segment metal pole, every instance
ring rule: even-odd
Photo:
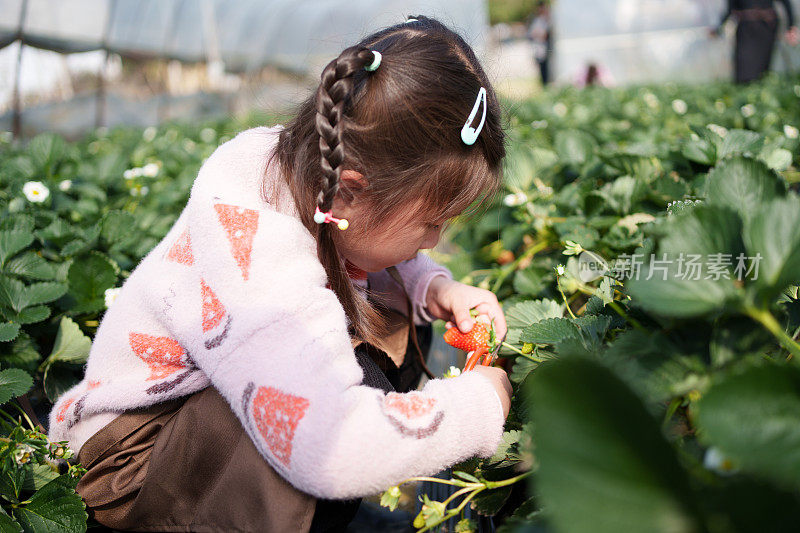
[[[17,32],[17,39],[19,46],[15,71],[15,78],[12,99],[13,112],[12,117],[12,135],[14,139],[19,139],[21,135],[21,130],[22,126],[21,121],[21,99],[19,86],[21,74],[21,61],[24,42],[23,35],[23,27],[27,10],[27,0],[23,0]]]

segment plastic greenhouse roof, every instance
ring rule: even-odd
[[[187,63],[221,59],[229,72],[253,70],[269,65],[303,73],[323,58],[330,60],[332,54],[377,29],[402,22],[408,14],[424,14],[438,18],[460,34],[474,47],[482,49],[488,26],[488,14],[485,0],[400,1],[396,0],[183,0],[0,0],[0,49],[21,37],[26,45],[66,53],[105,49],[127,57],[176,59]]]

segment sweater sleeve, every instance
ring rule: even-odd
[[[419,326],[436,320],[429,313],[426,306],[426,299],[429,286],[434,277],[443,276],[453,280],[452,273],[445,267],[438,264],[425,254],[418,254],[413,259],[402,262],[396,266],[412,302],[414,321]],[[371,292],[389,307],[405,314],[408,310],[402,289],[386,270],[382,271],[368,274]]]
[[[200,170],[187,209],[190,267],[187,284],[173,288],[184,296],[185,308],[171,308],[169,322],[182,348],[228,403],[262,456],[294,487],[320,498],[350,498],[376,493],[412,475],[430,475],[469,457],[491,457],[501,440],[504,421],[492,383],[474,371],[455,378],[430,380],[422,390],[399,395],[362,385],[363,373],[357,362],[347,330],[344,310],[333,292],[325,287],[326,275],[317,258],[314,239],[296,218],[281,213],[236,192],[232,167],[214,153]]]

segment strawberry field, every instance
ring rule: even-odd
[[[506,102],[509,141],[504,193],[479,217],[454,221],[444,246],[431,254],[452,270],[456,279],[492,290],[502,302],[510,329],[501,353],[516,390],[502,445],[493,458],[454,465],[452,478],[435,481],[451,487],[451,496],[435,499],[425,495],[415,528],[477,531],[478,522],[464,517],[466,507],[492,518],[499,531],[621,532],[711,532],[796,531],[800,520],[800,256],[800,79],[772,77],[744,88],[727,84],[549,91],[526,102]],[[61,461],[72,453],[37,430],[21,407],[28,401],[41,417],[59,394],[79,379],[96,326],[128,274],[175,222],[202,161],[220,144],[242,129],[271,120],[254,118],[198,125],[168,124],[158,128],[99,130],[73,144],[53,135],[40,135],[22,147],[0,138],[0,426],[0,524],[3,531],[85,531],[86,511],[74,488],[83,470]],[[404,492],[388,487],[381,502],[394,509]]]

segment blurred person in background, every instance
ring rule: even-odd
[[[758,79],[769,69],[778,27],[778,18],[774,5],[774,0],[728,0],[727,9],[717,27],[710,30],[710,34],[715,37],[719,36],[725,22],[732,16],[737,20],[737,25],[734,57],[735,79],[736,83],[744,83]],[[783,5],[786,12],[788,29],[785,35],[786,41],[792,46],[796,45],[800,37],[789,0],[779,0]]]
[[[608,87],[615,85],[615,81],[609,70],[602,65],[595,62],[588,62],[585,67],[577,72],[573,78],[573,85],[579,88],[583,88],[595,86]]]
[[[534,58],[539,67],[542,85],[546,85],[550,82],[549,63],[552,46],[552,30],[550,11],[550,5],[546,2],[540,2],[537,6],[534,17],[528,27],[527,36],[532,43],[533,53]]]

